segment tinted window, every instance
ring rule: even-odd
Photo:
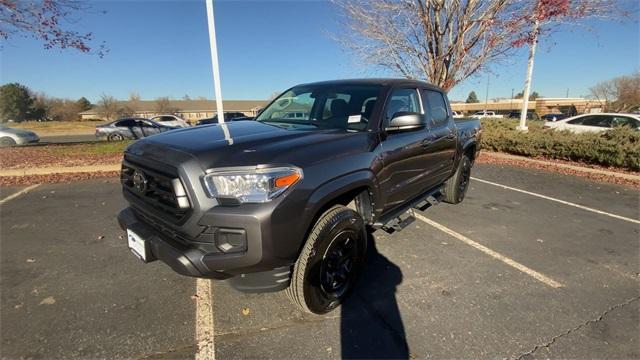
[[[612,118],[611,125],[612,127],[629,126],[635,128],[636,128],[640,127],[640,121],[636,120],[635,119],[621,116],[615,116]]]
[[[367,120],[363,121],[362,110],[365,106],[365,101],[371,101],[374,105],[382,86],[376,85],[304,85],[293,88],[284,93],[260,113],[256,120],[289,129],[344,129],[361,131],[367,127]]]
[[[131,127],[136,125],[134,120],[130,119],[124,119],[126,120],[121,120],[115,123],[115,126],[120,127]]]
[[[388,122],[393,116],[395,114],[399,112],[410,112],[421,113],[419,101],[416,89],[397,89],[399,90],[394,90],[387,104],[386,113],[386,120],[385,124],[388,124]]]
[[[610,127],[612,118],[610,116],[600,115],[593,115],[595,116],[590,116],[585,119],[582,123],[582,125],[588,126],[605,127]]]
[[[583,116],[569,121],[567,122],[568,124],[577,125],[582,125],[584,121],[585,121],[592,117],[593,116]]]
[[[141,120],[139,120],[138,123],[139,126],[146,127],[155,127],[155,123],[154,125],[153,123]]]
[[[338,93],[333,97],[327,99],[324,106],[322,118],[324,120],[329,119],[336,116],[341,116],[340,113],[333,114],[337,110],[331,110],[335,108],[340,108],[344,105],[348,104],[350,102],[351,96],[350,94],[342,93]]]
[[[428,107],[425,111],[428,117],[430,116],[433,125],[438,126],[446,124],[448,120],[448,116],[447,107],[444,99],[441,93],[436,91],[426,90],[423,92],[424,98]]]

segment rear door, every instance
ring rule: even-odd
[[[453,168],[456,149],[456,129],[454,121],[444,96],[441,92],[435,90],[425,89],[422,92],[422,96],[427,124],[429,129],[427,140],[424,145],[426,164],[425,162],[427,180],[426,184],[428,189],[429,188],[439,185],[449,177]]]

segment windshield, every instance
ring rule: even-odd
[[[312,85],[295,87],[284,93],[262,111],[255,120],[284,128],[301,129],[341,129],[349,131],[364,131],[367,127],[381,89],[381,85]]]

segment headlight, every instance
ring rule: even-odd
[[[213,169],[204,176],[204,182],[206,190],[211,197],[222,199],[234,199],[241,203],[260,203],[267,202],[278,196],[301,179],[303,174],[301,169],[294,167],[278,167],[280,168],[248,169]]]

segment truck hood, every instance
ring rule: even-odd
[[[326,159],[337,156],[343,156],[356,151],[363,151],[367,144],[367,133],[350,133],[343,130],[290,130],[254,121],[239,121],[218,125],[206,125],[171,131],[139,140],[128,147],[126,151],[138,156],[147,156],[171,165],[178,166],[188,158],[196,160],[203,170],[219,167],[250,166],[266,164],[277,165],[290,164],[300,166],[308,165],[312,158],[317,159],[318,149],[322,149],[322,158]],[[327,142],[336,142],[331,146],[322,146]],[[312,152],[316,156],[310,156]]]

